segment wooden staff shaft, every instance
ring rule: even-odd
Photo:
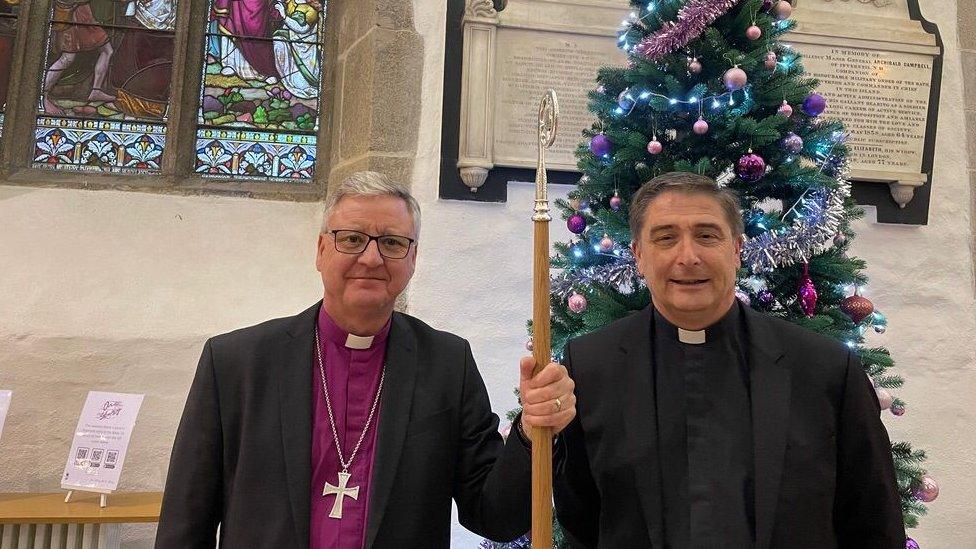
[[[552,428],[533,428],[531,433],[532,453],[532,522],[531,539],[533,549],[548,549],[552,547]],[[535,375],[551,361],[550,334],[550,289],[549,266],[549,221],[535,220],[534,226],[533,341],[533,354],[536,364]]]
[[[536,198],[533,218],[534,224],[533,281],[533,355],[536,363],[534,375],[538,374],[551,360],[550,319],[549,238],[549,224],[551,217],[549,213],[545,159],[545,150],[554,143],[558,124],[558,102],[554,90],[548,90],[540,103],[539,118],[538,165],[536,175]],[[533,549],[552,549],[552,428],[533,428],[531,435],[532,451],[532,520],[531,541]]]

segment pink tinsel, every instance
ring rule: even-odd
[[[677,16],[677,22],[669,22],[651,36],[645,38],[632,49],[635,53],[653,60],[657,60],[668,54],[678,50],[696,38],[719,17],[729,11],[740,0],[691,0],[680,9]]]

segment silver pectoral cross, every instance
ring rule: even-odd
[[[347,484],[351,475],[347,471],[342,471],[337,474],[339,479],[338,486],[325,482],[322,496],[335,495],[336,497],[332,508],[329,517],[338,519],[342,519],[342,513],[343,497],[347,496],[358,501],[359,486],[347,487]]]

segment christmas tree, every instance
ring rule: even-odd
[[[817,81],[804,75],[802,56],[780,40],[791,28],[792,5],[785,0],[631,0],[632,12],[618,33],[618,46],[628,54],[628,66],[600,69],[597,89],[589,93],[590,109],[597,119],[576,152],[582,176],[567,201],[556,201],[574,240],[556,244],[551,264],[559,272],[552,280],[552,347],[557,356],[570,338],[592,331],[650,304],[650,292],[638,275],[629,247],[628,205],[631,196],[644,183],[658,175],[678,170],[709,176],[740,193],[745,236],[737,295],[744,304],[836,339],[855,349],[876,389],[881,406],[897,417],[905,414],[906,404],[888,391],[902,386],[903,378],[890,372],[894,362],[886,348],[867,346],[864,336],[868,328],[884,334],[886,319],[860,291],[867,282],[865,262],[850,255],[851,222],[863,214],[850,196],[845,125],[822,115],[828,100],[816,92]],[[906,527],[912,528],[938,493],[938,486],[922,467],[926,454],[903,441],[891,444]],[[528,547],[527,539],[508,544],[485,543],[482,547]]]

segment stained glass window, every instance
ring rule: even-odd
[[[2,134],[7,98],[9,79],[11,73],[13,50],[17,28],[17,18],[19,14],[19,0],[0,0],[0,134]]]
[[[169,103],[177,0],[53,0],[38,109],[33,166],[68,170],[158,173],[165,141],[165,126]]]
[[[196,171],[207,176],[262,179],[305,180],[313,178],[316,155],[316,135],[319,125],[322,40],[327,0],[211,0],[204,55],[205,59],[196,140]]]

